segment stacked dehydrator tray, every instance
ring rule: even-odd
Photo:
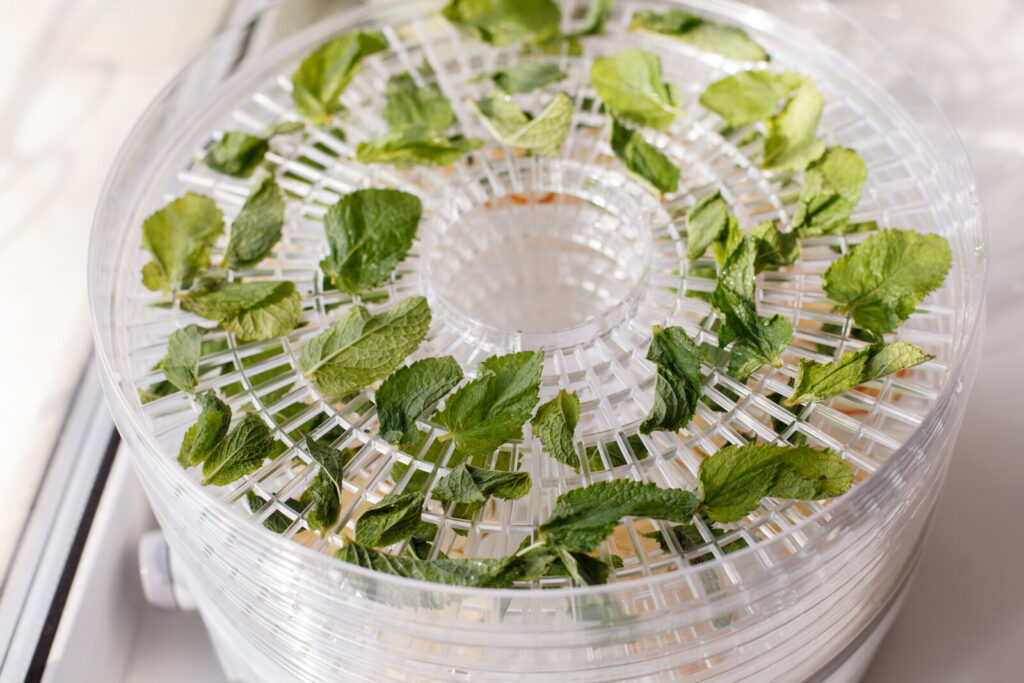
[[[958,429],[977,356],[984,269],[982,218],[965,156],[952,129],[921,87],[892,56],[825,2],[806,0],[617,2],[601,34],[579,40],[579,51],[494,47],[456,30],[430,1],[341,6],[287,0],[219,37],[164,90],[137,125],[110,175],[97,215],[90,252],[90,301],[107,397],[175,559],[210,631],[250,680],[846,680],[856,678],[908,580]],[[484,558],[508,555],[533,536],[561,493],[596,482],[624,478],[692,490],[700,461],[730,442],[804,443],[837,451],[855,474],[851,490],[828,501],[768,499],[717,538],[702,524],[703,544],[687,550],[651,540],[665,523],[627,517],[596,553],[613,567],[607,584],[582,587],[559,575],[501,589],[448,586],[374,572],[334,558],[361,509],[422,475],[436,479],[451,470],[453,448],[431,449],[445,430],[428,418],[419,422],[428,447],[400,449],[379,437],[372,386],[342,400],[324,394],[298,367],[302,347],[359,301],[377,313],[412,295],[425,295],[433,313],[429,336],[410,358],[451,355],[468,374],[490,355],[543,348],[542,403],[562,390],[578,393],[582,407],[573,447],[587,463],[578,471],[549,457],[531,430],[475,463],[482,468],[528,471],[534,485],[520,500],[493,500],[466,519],[429,497],[421,518],[437,526],[434,554]],[[854,148],[869,169],[853,219],[944,236],[953,250],[950,274],[901,328],[898,336],[924,348],[935,360],[821,402],[781,408],[801,357],[827,362],[864,344],[847,318],[833,311],[819,283],[824,269],[866,235],[833,234],[802,239],[799,262],[758,276],[757,311],[782,315],[794,325],[795,341],[779,368],[767,365],[742,382],[708,363],[696,416],[683,430],[637,435],[654,397],[655,369],[645,358],[653,326],[680,326],[696,340],[714,339],[706,294],[714,285],[713,262],[687,260],[685,211],[710,190],[719,189],[744,230],[764,220],[791,221],[800,176],[763,170],[748,139],[696,102],[706,85],[752,65],[677,41],[628,30],[633,12],[677,8],[744,30],[772,55],[761,67],[809,75],[825,98],[818,134],[828,144]],[[242,273],[246,278],[293,281],[302,298],[301,326],[281,338],[245,343],[223,330],[212,334],[198,389],[220,392],[236,412],[259,415],[283,447],[254,471],[225,486],[202,486],[200,468],[184,469],[176,460],[183,434],[199,412],[193,396],[177,391],[143,403],[139,393],[163,378],[156,368],[172,331],[202,320],[142,284],[142,221],[170,200],[191,191],[214,198],[230,224],[254,182],[216,173],[200,161],[225,130],[259,131],[295,119],[290,76],[304,56],[329,38],[357,29],[382,31],[387,49],[368,57],[342,96],[341,136],[316,125],[274,143],[267,156],[288,199],[283,236],[268,258]],[[678,191],[659,197],[625,171],[608,146],[604,120],[587,75],[593,58],[632,48],[656,53],[686,112],[649,140],[681,170]],[[401,189],[421,197],[424,212],[413,247],[384,284],[359,300],[328,284],[319,266],[327,251],[322,222],[326,210],[348,192],[368,187]],[[380,115],[388,79],[407,70],[438,86],[454,107],[457,131],[484,143],[455,164],[436,167],[357,163],[355,146],[388,130]],[[522,107],[536,112],[558,91],[571,98],[573,124],[557,155],[526,154],[498,143],[467,104],[487,91],[476,75],[538,57],[557,64],[568,78],[522,96]],[[295,430],[311,423],[316,437],[348,453],[338,524],[314,533],[296,501],[320,471]],[[565,30],[578,24],[586,3],[561,3]]]

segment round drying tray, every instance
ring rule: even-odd
[[[519,679],[618,680],[646,677],[713,679],[822,677],[835,670],[893,604],[914,563],[916,548],[950,454],[977,354],[984,277],[983,224],[969,168],[954,131],[899,62],[825,2],[769,0],[746,4],[708,0],[618,3],[603,34],[582,40],[582,55],[550,55],[569,78],[521,98],[535,112],[559,89],[574,102],[573,126],[558,158],[524,155],[495,142],[466,104],[488,88],[471,77],[531,57],[519,47],[497,49],[462,35],[436,14],[438,3],[406,2],[353,7],[289,0],[220,35],[157,99],[131,134],[101,198],[90,251],[90,301],[108,398],[161,525],[208,625],[250,678],[264,680]],[[581,473],[552,460],[529,433],[473,465],[530,472],[534,488],[518,501],[493,501],[467,520],[429,502],[422,518],[439,526],[434,548],[454,557],[491,557],[513,553],[567,489],[617,477],[692,489],[699,460],[728,443],[794,441],[836,449],[856,472],[852,491],[825,504],[771,500],[717,539],[703,526],[706,546],[686,552],[664,549],[647,534],[667,528],[646,520],[626,520],[599,550],[602,558],[622,557],[607,585],[577,589],[558,576],[508,590],[453,588],[373,572],[332,558],[362,508],[423,478],[434,482],[456,463],[440,428],[425,421],[422,447],[401,452],[378,437],[372,388],[342,402],[321,395],[297,367],[301,347],[357,302],[377,313],[416,293],[427,296],[434,316],[429,336],[411,358],[452,354],[469,374],[489,354],[544,348],[542,402],[561,389],[577,392],[583,405],[576,437]],[[767,365],[742,384],[712,366],[695,420],[679,433],[636,434],[653,401],[654,367],[644,359],[653,325],[680,325],[698,342],[714,339],[709,305],[698,295],[714,287],[703,262],[687,263],[683,214],[705,192],[719,188],[743,228],[775,218],[788,227],[798,185],[752,160],[753,148],[695,102],[708,83],[752,65],[626,29],[633,11],[677,6],[744,29],[772,54],[771,68],[803,71],[820,87],[826,103],[818,133],[827,144],[853,147],[867,163],[868,175],[854,219],[944,235],[953,249],[953,267],[946,281],[901,328],[900,335],[937,359],[827,401],[787,410],[778,405],[802,357],[828,361],[858,344],[821,291],[819,274],[863,235],[804,238],[797,264],[758,276],[758,310],[790,318],[796,338],[779,369]],[[369,58],[344,94],[343,137],[316,128],[275,144],[268,157],[289,200],[283,237],[268,260],[235,276],[294,281],[303,297],[303,325],[282,339],[246,344],[217,332],[198,388],[220,392],[235,411],[259,413],[284,447],[281,455],[227,487],[206,487],[174,461],[182,435],[198,411],[190,397],[180,392],[143,404],[138,392],[163,378],[157,369],[171,332],[198,319],[141,286],[141,222],[158,207],[188,190],[212,196],[231,220],[252,183],[217,174],[198,162],[225,129],[259,132],[294,115],[289,76],[303,56],[329,37],[358,28],[382,29],[390,48]],[[679,190],[661,201],[627,175],[610,151],[587,75],[592,58],[634,46],[659,54],[666,79],[680,87],[688,114],[650,138],[682,171]],[[417,243],[386,284],[356,299],[326,286],[318,264],[328,251],[321,221],[327,208],[346,192],[365,187],[393,187],[419,195],[425,206]],[[380,115],[387,78],[405,70],[439,86],[454,106],[460,131],[485,145],[450,167],[403,169],[351,161],[356,145],[388,130]],[[307,488],[318,470],[294,435],[310,424],[313,436],[349,452],[340,522],[327,533],[310,532],[302,511],[285,504]],[[586,4],[568,2],[562,13],[571,24]],[[263,527],[271,514],[285,519],[280,535]],[[726,555],[722,549],[739,539],[750,547]]]

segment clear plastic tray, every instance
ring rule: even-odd
[[[943,476],[977,355],[984,272],[982,219],[965,155],[943,115],[896,60],[824,2],[685,2],[678,5],[745,29],[772,53],[772,65],[810,74],[827,101],[818,134],[859,151],[870,170],[855,219],[944,235],[953,248],[954,266],[945,285],[899,331],[937,358],[924,366],[790,414],[767,398],[787,385],[801,356],[826,360],[844,350],[850,326],[830,311],[817,277],[857,236],[805,239],[800,263],[759,278],[759,311],[789,316],[798,339],[781,369],[763,368],[744,385],[715,370],[705,390],[712,401],[683,432],[634,438],[653,397],[653,367],[644,358],[652,325],[680,324],[699,341],[709,331],[708,305],[687,293],[714,285],[688,265],[678,231],[685,209],[709,189],[720,188],[743,227],[791,213],[793,187],[759,168],[743,145],[695,102],[705,85],[747,65],[664,39],[624,31],[634,9],[670,7],[656,2],[617,3],[606,35],[585,40],[583,56],[555,58],[571,76],[556,86],[575,101],[574,126],[558,159],[520,156],[494,142],[464,103],[487,89],[471,76],[525,58],[516,47],[497,50],[462,36],[435,14],[436,3],[388,3],[338,12],[292,0],[221,36],[167,88],[139,123],[112,172],[99,207],[90,253],[90,295],[97,343],[112,408],[171,547],[180,558],[205,619],[262,680],[513,679],[619,680],[645,676],[732,680],[755,674],[794,680],[828,672],[889,607],[912,568],[918,539]],[[377,311],[410,294],[426,293],[435,317],[431,335],[414,357],[452,353],[468,372],[491,353],[544,347],[543,400],[565,387],[584,401],[577,448],[591,456],[580,475],[547,457],[531,436],[478,463],[530,471],[534,491],[521,501],[498,501],[469,520],[448,517],[438,505],[423,514],[442,528],[435,545],[449,553],[485,557],[510,553],[545,517],[558,493],[592,481],[623,477],[691,488],[699,459],[727,442],[805,438],[835,449],[856,468],[854,490],[827,504],[769,501],[724,536],[688,553],[665,552],[643,535],[660,527],[627,521],[600,551],[625,558],[607,586],[573,589],[556,577],[516,590],[460,589],[396,578],[344,564],[329,556],[360,507],[402,487],[416,473],[443,475],[451,454],[400,453],[377,437],[370,390],[343,404],[326,400],[297,371],[297,351],[352,301],[335,290],[325,290],[317,265],[326,248],[319,219],[340,194],[371,185],[418,193],[427,208],[418,241],[391,281],[363,301]],[[194,319],[180,309],[151,307],[158,297],[141,286],[140,222],[154,209],[188,189],[215,197],[230,222],[248,192],[248,182],[217,175],[197,162],[219,130],[260,130],[291,115],[289,75],[304,54],[333,34],[356,28],[382,27],[393,49],[372,58],[345,93],[347,141],[320,132],[271,153],[282,185],[291,195],[284,237],[272,256],[244,276],[293,280],[303,294],[305,326],[278,341],[240,345],[232,338],[202,362],[229,368],[203,379],[199,388],[231,389],[231,407],[260,412],[290,451],[228,487],[204,487],[174,461],[179,441],[196,410],[183,393],[140,405],[138,391],[161,378],[151,367],[165,354],[167,335]],[[587,73],[592,57],[638,46],[660,55],[666,78],[682,88],[688,114],[652,140],[683,169],[680,191],[661,203],[624,173],[602,138],[603,116],[590,108]],[[396,169],[349,162],[356,143],[386,131],[379,114],[387,76],[425,64],[453,103],[463,132],[486,140],[484,149],[450,169]],[[354,451],[339,527],[316,535],[284,501],[307,486],[316,468],[286,434],[319,413],[327,418],[314,434]],[[276,511],[292,521],[280,536],[259,524]],[[726,556],[720,549],[740,537],[752,547]],[[547,89],[523,101],[535,111],[554,90]],[[691,567],[687,560],[711,552],[716,559]],[[584,4],[566,3],[562,13],[571,19]],[[842,333],[822,332],[822,323],[839,323]],[[247,492],[265,502],[251,513]]]

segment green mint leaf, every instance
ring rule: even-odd
[[[758,237],[748,234],[729,257],[719,274],[711,299],[712,306],[725,323],[719,333],[720,348],[735,339],[729,370],[730,374],[742,381],[758,368],[767,363],[777,367],[781,366],[780,354],[792,342],[793,332],[791,323],[779,314],[769,319],[762,319],[757,314],[754,300],[755,266],[758,250]]]
[[[693,418],[701,395],[701,370],[702,357],[700,349],[689,338],[681,327],[662,328],[655,325],[651,343],[646,358],[657,365],[657,371],[654,403],[648,416],[640,426],[640,433],[649,434],[653,431],[677,431],[685,427]]]
[[[637,49],[629,49],[612,56],[595,58],[590,71],[591,83],[604,103],[618,116],[642,125],[660,129],[666,129],[680,112],[680,94],[676,88],[662,81],[660,60],[656,55]]]
[[[314,378],[319,390],[330,396],[345,396],[385,377],[395,370],[408,355],[419,346],[429,330],[431,315],[425,297],[410,297],[401,301],[392,309],[373,317],[365,307],[357,305],[350,308],[340,320],[311,340],[302,350],[299,357],[299,364],[306,376]]]
[[[203,163],[213,170],[233,177],[246,178],[250,177],[261,164],[269,148],[269,138],[262,136],[258,136],[239,131],[229,131],[224,133],[221,139],[211,147],[203,159]]]
[[[623,516],[647,517],[677,522],[688,522],[697,508],[698,501],[692,492],[679,489],[660,489],[654,484],[621,479],[616,479],[569,491],[558,498],[551,515],[539,528],[545,544],[554,547],[560,546],[575,552],[591,552],[610,534]]]
[[[263,524],[267,529],[279,534],[284,532],[294,521],[278,509],[276,510],[264,520]],[[266,504],[266,501],[258,495],[250,491],[246,495],[246,500],[250,510],[254,514],[258,513],[261,508]],[[306,506],[301,502],[294,500],[289,500],[284,503],[298,514],[302,513]]]
[[[313,506],[305,519],[312,530],[326,532],[336,524],[340,515],[344,467],[347,461],[346,454],[335,448],[323,445],[312,439],[307,439],[306,446],[311,458],[320,465],[320,469],[310,487],[305,491],[300,499],[303,509],[311,502]]]
[[[187,325],[186,327],[176,330],[169,336],[167,356],[158,364],[163,370],[168,382],[177,389],[192,394],[198,380],[199,368],[199,362],[201,355],[201,339],[207,330],[197,325]]]
[[[340,36],[325,43],[306,57],[292,76],[293,98],[298,113],[318,125],[329,124],[333,116],[341,110],[340,96],[356,74],[363,59],[388,48],[387,42],[382,33],[360,31]]]
[[[264,135],[259,136],[239,131],[226,131],[221,139],[213,145],[203,159],[203,163],[213,170],[234,177],[249,178],[260,165],[269,149],[269,139],[279,135],[286,135],[301,131],[305,127],[303,123],[296,121],[283,121],[270,126]]]
[[[536,61],[532,62],[522,62],[484,75],[473,80],[491,79],[501,91],[509,94],[522,93],[528,92],[565,79],[567,75],[554,62]]]
[[[573,437],[580,415],[580,402],[576,393],[569,393],[562,389],[554,398],[540,406],[531,421],[533,432],[539,438],[549,455],[560,462],[573,467],[578,473],[580,466],[579,458],[573,447]]]
[[[551,0],[450,0],[442,11],[442,15],[464,33],[494,46],[503,46],[525,38],[539,42],[557,35],[561,18],[559,6]]]
[[[198,465],[214,452],[228,431],[231,418],[231,409],[210,390],[196,395],[195,400],[201,411],[195,423],[189,427],[184,436],[179,450],[178,461],[185,468]]]
[[[744,71],[727,77],[709,85],[698,100],[701,105],[719,115],[732,127],[738,128],[759,121],[768,119],[775,114],[781,102],[806,81],[806,77],[794,72]]]
[[[448,136],[424,127],[411,127],[394,130],[372,141],[359,143],[354,159],[362,164],[383,163],[401,166],[425,165],[430,166],[445,166],[453,163],[469,152],[482,146],[482,141],[477,138],[467,138],[461,135]]]
[[[455,559],[441,558],[430,560],[395,556],[354,543],[348,543],[335,553],[335,557],[349,563],[393,575],[453,586],[504,588],[512,587],[513,581],[523,575],[524,559],[513,556],[493,559],[479,559],[473,558]]]
[[[154,259],[143,267],[143,283],[149,289],[167,291],[178,286],[187,286],[198,273],[210,266],[209,250],[223,231],[223,220],[221,211],[210,197],[189,192],[151,215],[143,222],[142,246],[152,254]]]
[[[803,403],[822,401],[841,394],[859,385],[925,362],[934,358],[917,346],[905,341],[900,341],[889,344],[875,344],[859,350],[845,353],[837,361],[823,364],[810,360],[801,360],[796,377],[793,396],[784,402],[788,406]]]
[[[729,374],[735,378],[742,381],[765,364],[770,364],[775,367],[781,367],[780,354],[791,344],[793,337],[793,330],[791,322],[779,313],[769,319],[759,318],[755,337],[739,339],[733,346],[728,369]]]
[[[674,525],[671,529],[672,534],[680,550],[685,554],[707,544],[696,524],[688,524]],[[656,539],[664,553],[673,552],[662,531],[654,531],[643,536]],[[723,553],[727,554],[747,547],[747,542],[741,538],[720,547]],[[712,520],[704,513],[701,513],[715,540],[728,533],[726,530],[712,526]],[[704,554],[688,560],[691,565],[700,564],[714,559],[714,555],[710,551]]]
[[[851,213],[859,201],[861,187],[867,176],[866,166],[860,156],[852,150],[839,147],[827,148],[821,157],[811,162],[805,170],[802,187],[793,217],[793,230],[800,238],[845,232]]]
[[[544,354],[541,350],[521,352],[488,358],[479,365],[476,379],[464,385],[448,398],[443,409],[434,419],[449,431],[439,438],[440,442],[454,439],[457,450],[468,456],[489,454],[509,440],[522,438],[522,428],[539,400],[539,390]]]
[[[527,494],[531,486],[530,474],[523,472],[503,472],[477,468],[461,463],[439,481],[433,492],[433,498],[445,503],[456,503],[460,505],[460,517],[470,517],[485,504],[488,498],[492,496],[497,498],[509,500],[519,499]]]
[[[330,254],[319,264],[325,275],[341,290],[351,294],[357,294],[385,282],[399,261],[404,258],[415,237],[422,214],[422,202],[414,195],[394,189],[363,189],[345,195],[327,211],[323,222]]]
[[[705,195],[698,200],[696,204],[689,209],[686,215],[687,227],[687,254],[690,261],[696,260],[703,256],[709,246],[717,241],[730,230],[734,230],[739,233],[737,220],[729,212],[728,207],[720,192],[716,190]]]
[[[592,0],[587,9],[582,19],[580,28],[566,35],[565,38],[572,39],[603,34],[605,26],[611,15],[613,4],[612,0]]]
[[[244,417],[206,458],[203,463],[203,484],[219,486],[227,485],[256,470],[269,455],[274,444],[274,440],[268,427],[258,414],[249,414]]]
[[[725,264],[729,257],[742,242],[744,235],[740,230],[738,220],[734,217],[730,215],[727,220],[725,228],[711,244],[711,251],[716,263],[721,266]],[[755,272],[756,270],[756,260],[755,262]]]
[[[941,286],[951,265],[951,252],[947,241],[939,235],[889,229],[873,234],[831,264],[822,277],[822,286],[829,298],[839,304],[839,312],[851,315],[856,325],[880,338],[883,334],[895,331],[910,315],[927,295]]]
[[[224,329],[234,334],[240,342],[262,341],[285,335],[295,329],[301,318],[301,296],[291,281],[225,282],[208,282],[181,298],[183,308],[211,320],[219,321]]]
[[[388,494],[377,503],[365,509],[357,520],[355,528],[355,540],[358,544],[369,547],[389,546],[411,536],[417,529],[421,522],[420,516],[424,502],[424,495],[420,492],[397,494]]]
[[[321,470],[307,489],[303,493],[299,501],[300,508],[304,509],[312,503],[311,507],[305,518],[311,530],[323,533],[327,531],[336,524],[340,516],[341,502],[335,484],[323,469]]]
[[[699,49],[723,55],[731,58],[752,61],[769,61],[769,55],[761,46],[750,38],[747,33],[738,28],[721,24],[678,10],[671,10],[660,14],[649,10],[634,12],[629,29],[669,36],[694,46]]]
[[[737,521],[758,508],[762,498],[767,496],[800,500],[817,500],[840,495],[849,489],[853,480],[853,473],[839,455],[828,449],[818,450],[805,446],[789,446],[758,444],[752,442],[739,446],[728,445],[702,461],[698,471],[697,495],[702,510],[715,522],[726,523]]]
[[[755,259],[755,274],[766,270],[775,270],[781,267],[793,264],[800,256],[800,246],[794,233],[783,233],[778,230],[775,220],[760,223],[747,233],[757,239],[757,253]]]
[[[614,468],[624,465],[628,462],[625,454],[617,441],[613,441],[606,444],[606,452],[610,467]],[[626,440],[630,450],[636,460],[645,460],[649,454],[646,447],[638,434],[631,434]],[[591,446],[586,449],[586,455],[591,472],[603,471],[605,466],[602,460],[599,448],[595,446]]]
[[[386,102],[382,116],[393,128],[422,127],[436,131],[444,130],[455,122],[455,115],[450,103],[435,83],[420,87],[416,85],[412,77],[407,72],[392,76],[389,80],[386,92]]]
[[[569,131],[573,107],[572,100],[564,93],[557,93],[544,109],[535,117],[531,118],[518,106],[513,98],[507,94],[495,89],[487,96],[474,102],[476,110],[491,133],[502,143],[534,150],[546,156],[556,156]]]
[[[342,486],[344,478],[344,469],[348,458],[345,453],[333,447],[323,445],[312,439],[306,439],[306,446],[309,454],[313,461],[320,465],[320,471],[334,486],[336,495],[339,501],[343,491]]]
[[[558,555],[559,563],[578,586],[600,585],[607,583],[610,567],[599,559],[590,556],[584,553],[572,552],[558,545],[555,549]],[[553,575],[555,570],[553,566],[547,575]]]
[[[651,188],[660,196],[664,193],[675,192],[678,188],[680,171],[666,156],[645,140],[638,131],[629,129],[622,125],[613,117],[611,123],[610,145],[616,157],[632,175]]]
[[[816,132],[823,108],[823,98],[817,87],[809,80],[804,80],[788,103],[783,108],[781,112],[767,120],[762,167],[769,170],[792,171],[802,170],[812,161],[821,156],[825,148],[824,142],[818,138]]]
[[[379,434],[382,439],[400,447],[415,443],[421,438],[416,422],[425,410],[447,395],[463,378],[463,371],[453,357],[446,356],[441,358],[425,358],[397,370],[382,382],[375,396],[380,427]]]
[[[289,135],[305,130],[305,124],[300,121],[290,121],[286,120],[275,123],[269,126],[265,134],[266,138],[272,138],[281,135]]]
[[[234,270],[254,266],[265,258],[280,239],[284,223],[285,207],[284,195],[272,175],[267,175],[255,183],[238,216],[232,224],[229,241],[225,251],[224,264],[227,268]]]

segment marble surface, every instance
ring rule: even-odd
[[[102,180],[123,137],[146,103],[225,17],[229,0],[0,0],[0,205],[0,291],[18,293],[4,298],[4,321],[19,333],[0,336],[0,414],[6,440],[0,452],[0,496],[6,512],[0,518],[0,576],[3,570],[90,344],[84,288],[86,247],[91,216]],[[1024,385],[1024,368],[1016,352],[1024,325],[1024,234],[1015,204],[1024,176],[1024,4],[1021,0],[836,0],[839,5],[887,43],[926,83],[963,137],[976,172],[989,223],[990,284],[984,353],[950,472],[909,598],[868,674],[869,681],[1018,681],[1024,668],[1024,536],[1015,522],[1024,482],[1024,443],[1012,387]],[[175,657],[147,645],[134,665],[132,680],[174,680]],[[201,639],[142,634],[140,644],[187,642],[195,649],[206,647]],[[194,615],[152,621],[159,629],[195,628]]]
[[[0,516],[0,580],[22,527],[92,343],[86,300],[86,252],[92,217],[103,180],[125,136],[146,105],[223,20],[232,4],[227,0],[0,0],[0,183],[0,286],[4,335],[0,335],[0,420],[5,440],[0,452],[0,499],[5,513]]]

